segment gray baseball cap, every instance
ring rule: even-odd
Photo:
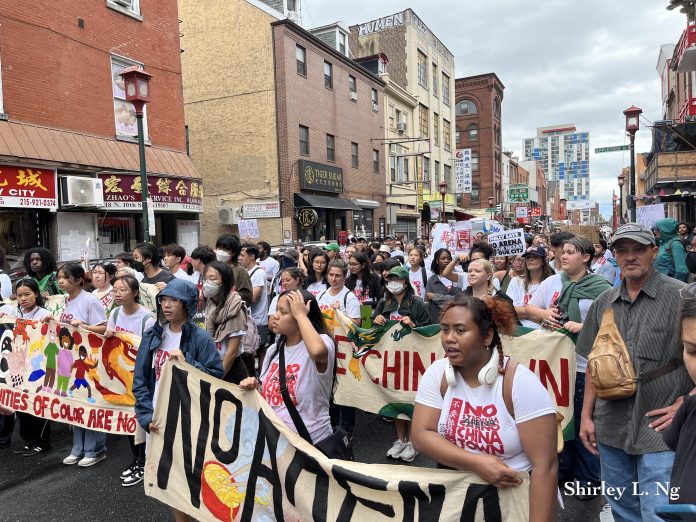
[[[623,239],[629,239],[644,245],[656,244],[656,240],[654,234],[650,228],[638,223],[628,223],[619,227],[616,231],[612,239],[611,246],[615,246],[617,242]]]

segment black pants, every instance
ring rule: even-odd
[[[51,449],[51,421],[30,415],[27,413],[21,413],[17,412],[17,417],[19,420],[19,435],[27,446],[31,448],[38,446],[45,450]]]
[[[11,443],[12,435],[14,428],[14,415],[0,415],[0,447],[9,447]]]
[[[143,467],[145,464],[145,455],[146,445],[144,442],[136,445],[134,436],[128,436],[128,438],[131,449],[134,459],[139,466]]]

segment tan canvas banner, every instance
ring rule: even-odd
[[[136,427],[134,408],[135,401],[132,391],[134,365],[140,338],[124,331],[108,338],[60,323],[46,323],[5,317],[0,322],[0,406],[6,411],[17,411],[94,430],[120,434],[134,434]]]
[[[160,434],[150,434],[145,476],[145,493],[202,521],[352,521],[480,521],[495,522],[528,520],[529,479],[527,473],[521,473],[522,486],[499,490],[482,482],[476,475],[464,472],[396,465],[365,464],[329,459],[286,427],[260,395],[211,377],[185,363],[170,360],[165,366],[161,377],[153,421],[160,429]]]
[[[389,321],[385,326],[364,330],[356,327],[338,310],[329,310],[324,313],[333,329],[337,347],[337,381],[334,397],[335,403],[390,417],[410,419],[420,379],[432,362],[445,356],[440,340],[439,324],[411,329],[396,321]],[[558,412],[563,415],[562,427],[567,441],[571,437],[576,364],[574,344],[567,336],[559,332],[540,330],[520,329],[519,335],[512,337],[503,337],[503,351],[534,372],[548,390]]]

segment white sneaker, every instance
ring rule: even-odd
[[[101,453],[94,457],[84,457],[76,464],[80,467],[89,467],[94,465],[106,459],[106,453]]]
[[[73,465],[77,463],[82,459],[80,458],[82,457],[71,454],[63,460],[63,464],[68,465]]]
[[[394,459],[398,459],[401,453],[407,444],[398,439],[393,443],[391,448],[386,452],[386,456]]]
[[[406,462],[411,462],[414,460],[418,453],[413,447],[411,442],[409,442],[404,445],[403,449],[399,455],[400,459]]]

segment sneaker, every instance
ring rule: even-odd
[[[23,448],[14,450],[11,452],[15,455],[22,455],[30,449],[31,448],[27,445],[26,444]]]
[[[388,423],[394,423],[394,419],[393,417],[381,416],[382,421]]]
[[[403,449],[398,457],[402,460],[406,462],[411,462],[414,460],[418,453],[413,447],[411,442],[409,442],[404,445]]]
[[[124,469],[120,475],[120,479],[123,480],[131,476],[134,471],[138,466],[136,461],[134,460],[128,467]]]
[[[80,461],[82,457],[71,454],[63,460],[63,464],[68,465],[72,465],[76,464]]]
[[[129,487],[138,484],[143,481],[144,475],[144,469],[138,466],[134,468],[134,469],[132,474],[128,477],[122,480],[122,486]]]
[[[43,452],[48,451],[49,448],[45,448],[40,446],[36,446],[29,448],[24,452],[21,454],[25,457],[29,457],[34,456]]]
[[[103,452],[94,457],[85,457],[81,459],[78,463],[78,467],[89,467],[94,465],[106,459],[106,454],[107,453]]]
[[[387,451],[386,456],[394,459],[398,459],[400,454],[403,450],[406,445],[405,443],[398,439],[393,443],[391,448]]]

